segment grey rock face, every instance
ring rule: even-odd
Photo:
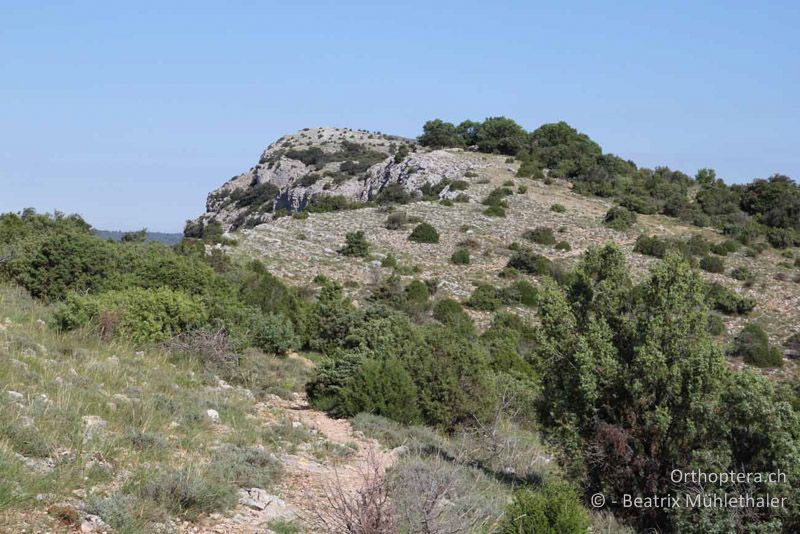
[[[272,222],[274,211],[283,210],[294,212],[305,209],[312,200],[327,196],[342,197],[350,202],[366,202],[374,199],[389,186],[397,183],[406,194],[418,197],[422,195],[420,190],[427,184],[432,187],[444,180],[459,180],[470,170],[470,164],[451,150],[429,151],[417,145],[413,140],[371,132],[332,128],[313,128],[285,136],[270,145],[262,154],[257,165],[230,180],[207,196],[206,213],[196,221],[204,224],[219,222],[225,231]],[[453,198],[459,193],[445,188],[439,192],[439,198]],[[399,149],[402,156],[394,158]]]

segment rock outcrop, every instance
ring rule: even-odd
[[[368,131],[331,128],[313,128],[282,137],[265,149],[255,166],[230,180],[209,194],[204,215],[187,225],[186,235],[201,234],[204,227],[211,223],[220,223],[223,232],[270,222],[277,216],[312,208],[323,211],[380,199],[382,195],[406,195],[410,198],[434,195],[440,198],[454,198],[459,193],[446,184],[463,178],[473,167],[468,160],[459,157],[457,150],[429,150],[416,144],[415,140]]]

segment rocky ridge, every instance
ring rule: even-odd
[[[208,224],[216,222],[226,231],[252,227],[272,221],[277,215],[300,211],[326,197],[335,197],[337,202],[365,203],[378,198],[382,193],[405,194],[419,198],[426,185],[441,199],[454,198],[459,194],[448,185],[437,188],[444,180],[458,180],[473,169],[473,164],[457,155],[458,150],[427,150],[411,139],[358,130],[334,128],[311,128],[281,137],[264,150],[255,166],[230,180],[208,195],[206,213],[188,226],[199,231]]]

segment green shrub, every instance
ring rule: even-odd
[[[558,213],[562,213],[566,212],[566,208],[564,205],[556,203],[556,204],[551,205],[550,210],[550,211]]]
[[[495,287],[488,284],[480,284],[473,292],[468,300],[467,305],[474,309],[484,311],[494,311],[499,308],[502,304],[498,290]]]
[[[401,307],[403,310],[413,313],[427,309],[429,306],[430,291],[428,286],[425,282],[418,280],[413,280],[404,288],[404,301]]]
[[[571,251],[571,245],[566,241],[561,241],[557,242],[554,248],[559,251]]]
[[[405,424],[413,424],[421,418],[417,403],[417,391],[409,373],[401,363],[396,360],[381,360],[365,359],[348,383],[342,390],[342,414],[352,416],[363,412],[386,417]]]
[[[474,333],[474,325],[472,320],[458,301],[451,299],[442,299],[437,301],[433,308],[433,318],[457,332],[468,335]]]
[[[706,256],[700,259],[700,268],[708,272],[715,273],[723,273],[725,268],[724,267],[724,262],[722,258],[718,256]]]
[[[392,268],[397,266],[398,264],[397,260],[395,256],[391,254],[389,254],[381,260],[381,266],[385,268]]]
[[[351,232],[346,234],[346,242],[343,248],[338,251],[341,254],[346,256],[365,257],[369,255],[369,244],[363,232],[362,231]]]
[[[800,244],[800,235],[794,228],[770,228],[767,232],[767,239],[770,245],[778,249],[785,249]]]
[[[237,500],[236,488],[230,483],[213,473],[208,468],[186,467],[178,470],[167,470],[147,474],[135,490],[140,497],[156,503],[171,512],[183,516],[192,517],[202,513],[222,512],[233,506]]]
[[[358,209],[366,207],[365,203],[351,200],[350,198],[340,195],[316,194],[311,197],[305,209],[312,213],[323,213],[343,211]]]
[[[309,212],[305,211],[302,211],[298,212],[293,212],[291,216],[292,216],[293,219],[300,220],[304,220],[309,218]]]
[[[416,226],[408,238],[411,241],[418,243],[439,243],[439,234],[435,227],[427,223],[423,222]]]
[[[726,256],[730,253],[733,253],[737,251],[741,248],[741,243],[735,240],[729,239],[722,242],[713,244],[710,248],[710,251],[715,254],[722,256]]]
[[[541,275],[552,275],[554,272],[554,266],[550,260],[543,256],[526,249],[522,249],[515,252],[509,260],[507,266],[528,274]]]
[[[665,258],[669,252],[674,252],[688,258],[689,254],[689,247],[687,243],[680,240],[675,240],[653,236],[652,237],[642,234],[637,240],[634,246],[634,252],[643,254],[659,258]]]
[[[513,195],[513,191],[506,187],[500,187],[495,189],[490,192],[490,194],[481,202],[485,205],[490,206],[499,206],[504,208],[508,208],[507,202],[505,200],[506,197]]]
[[[710,243],[702,236],[698,234],[691,237],[687,242],[687,251],[689,255],[701,257],[707,256],[711,251]]]
[[[750,323],[744,327],[736,337],[731,351],[734,356],[742,357],[746,363],[758,367],[782,367],[783,363],[783,356],[782,352],[779,348],[770,346],[768,337],[765,331],[757,324]]]
[[[407,144],[402,144],[395,153],[393,161],[397,164],[401,163],[404,159],[408,157],[409,153],[409,148]]]
[[[62,300],[69,291],[84,292],[97,292],[113,288],[117,277],[117,244],[103,241],[89,234],[77,233],[41,235],[21,245],[17,257],[12,257],[5,269],[12,279],[27,289],[32,296],[50,301]]]
[[[484,418],[493,403],[493,399],[487,355],[480,345],[473,343],[465,343],[462,336],[445,327],[427,327],[425,331],[425,349],[412,353],[406,360],[407,368],[415,383],[419,396],[419,404],[424,423],[450,430],[464,423],[472,424],[476,418]]]
[[[725,325],[722,319],[718,314],[714,313],[710,313],[708,317],[707,332],[714,336],[718,336],[722,335],[725,331]]]
[[[548,482],[536,491],[525,489],[516,492],[513,500],[506,509],[505,517],[498,530],[502,534],[534,533],[539,534],[585,534],[589,526],[588,514],[582,506],[576,493],[568,484],[561,482]]]
[[[654,199],[638,195],[633,195],[629,194],[624,196],[620,201],[620,205],[634,212],[641,214],[654,214],[659,212],[659,205],[654,201]]]
[[[636,221],[636,213],[620,206],[616,206],[611,208],[606,214],[604,220],[604,224],[608,227],[618,231],[623,231],[631,228]]]
[[[501,206],[497,205],[492,205],[485,209],[482,213],[487,216],[494,217],[505,217],[506,213],[505,209]]]
[[[282,464],[275,456],[260,448],[252,447],[243,447],[235,445],[226,445],[216,450],[210,468],[222,479],[242,488],[258,487],[263,488],[270,488],[274,486],[282,474]]]
[[[107,292],[97,295],[82,296],[70,293],[54,315],[55,324],[62,330],[70,330],[89,323],[95,324],[104,338],[120,336],[138,343],[165,340],[179,333],[201,326],[207,319],[207,311],[202,303],[186,294],[165,288],[150,290],[138,288],[132,288],[124,290]]]
[[[524,185],[520,185],[519,187],[518,185],[517,193],[519,194],[523,194],[527,193],[528,189],[528,187]]]
[[[395,230],[402,229],[408,222],[408,220],[406,212],[393,212],[395,213],[390,213],[385,224],[385,227],[390,230]]]
[[[730,276],[735,279],[740,281],[747,282],[751,281],[756,277],[746,266],[740,266],[735,268],[730,272]]]
[[[253,318],[250,326],[251,330],[251,337],[253,345],[267,353],[282,355],[298,347],[299,341],[295,334],[294,328],[291,321],[281,314],[259,314]]]
[[[449,184],[450,190],[459,191],[464,191],[468,189],[470,184],[464,180],[454,180]]]
[[[538,302],[538,291],[536,287],[525,279],[518,280],[500,291],[501,300],[508,304],[519,304],[534,308]]]
[[[470,263],[470,253],[468,249],[464,248],[460,248],[455,251],[451,257],[451,263],[458,265],[465,265]]]
[[[524,232],[522,237],[530,241],[543,245],[555,245],[556,240],[552,229],[547,227],[540,227],[535,229]]]
[[[744,315],[750,312],[755,306],[755,301],[741,296],[735,292],[717,283],[713,283],[708,286],[706,299],[710,307],[726,314]]]

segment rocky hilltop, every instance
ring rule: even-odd
[[[187,235],[200,232],[210,223],[217,222],[226,231],[253,227],[283,215],[319,205],[365,203],[383,196],[408,196],[412,198],[434,195],[441,199],[457,197],[458,192],[450,187],[448,182],[459,179],[471,171],[472,164],[458,155],[459,150],[430,150],[417,144],[414,140],[380,133],[344,128],[309,128],[280,138],[264,150],[255,166],[230,180],[209,194],[206,205],[206,213],[187,226]]]

